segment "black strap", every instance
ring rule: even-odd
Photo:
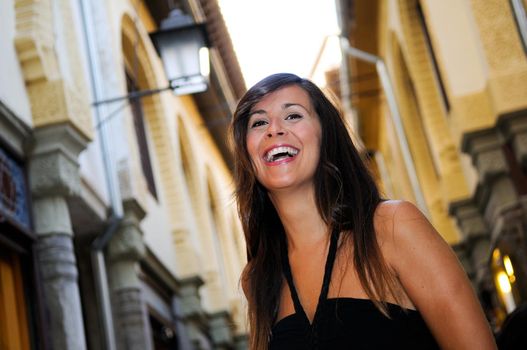
[[[317,316],[327,297],[331,277],[336,255],[339,235],[339,230],[334,229],[332,233],[328,255],[326,260],[323,281],[319,298],[312,324],[312,327],[316,322]],[[286,242],[284,242],[283,259],[283,272],[287,280],[296,312],[302,314],[308,321],[307,315],[300,302],[294,283],[289,262]]]
[[[283,272],[287,280],[294,306],[296,312],[302,314],[306,316],[304,311],[302,307],[294,284],[291,270],[288,257],[287,243],[284,239],[283,246],[283,251],[282,255],[283,265]]]

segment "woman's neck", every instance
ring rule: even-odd
[[[318,244],[322,241],[327,241],[328,237],[328,229],[326,224],[321,217],[315,201],[314,189],[310,188],[311,189],[299,190],[292,192],[274,192],[269,194],[270,198],[276,209],[285,230],[290,252],[299,249],[308,248]]]

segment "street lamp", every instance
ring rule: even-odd
[[[176,95],[204,92],[207,88],[209,77],[210,67],[208,49],[209,44],[205,24],[195,24],[191,16],[183,14],[179,9],[172,10],[167,18],[161,22],[160,29],[150,35],[156,49],[162,60],[169,83],[171,88]]]
[[[168,17],[162,21],[159,30],[149,35],[162,61],[169,82],[169,86],[131,92],[124,96],[110,98],[93,102],[94,106],[139,98],[159,93],[171,89],[175,95],[182,95],[198,93],[206,91],[208,87],[210,69],[209,52],[209,42],[205,23],[195,24],[191,16],[183,14],[181,10],[175,9],[170,12]]]

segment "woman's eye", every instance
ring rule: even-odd
[[[252,128],[258,127],[264,125],[265,125],[266,122],[263,120],[259,120],[252,122],[253,123],[249,126]]]
[[[286,120],[297,119],[299,119],[303,117],[299,114],[293,113],[294,114],[289,114],[286,118]]]

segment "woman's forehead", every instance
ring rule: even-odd
[[[301,87],[297,85],[289,85],[264,95],[260,100],[253,105],[249,113],[251,114],[258,113],[262,113],[266,112],[270,109],[275,108],[285,109],[294,106],[299,106],[309,111],[312,111],[312,103],[309,94]]]

